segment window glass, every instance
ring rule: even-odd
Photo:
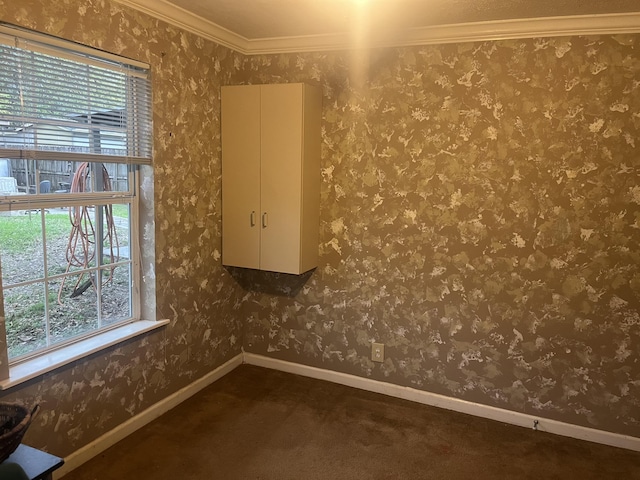
[[[137,246],[138,219],[137,178],[140,165],[151,165],[151,95],[148,65],[35,32],[0,24],[0,257],[9,360],[14,362],[136,319],[139,315],[139,264]]]
[[[136,204],[132,195],[123,197],[118,203],[96,203],[90,199],[102,193],[91,193],[87,196],[64,193],[56,196],[60,200],[50,202],[43,208],[14,208],[0,214],[0,258],[2,262],[2,283],[5,300],[5,311],[10,359],[67,341],[76,337],[132,319],[134,314],[133,275],[133,257],[131,249],[131,213]],[[41,170],[37,173],[45,178],[48,172]],[[105,171],[91,166],[90,171]],[[121,185],[127,185],[131,180],[123,180]]]

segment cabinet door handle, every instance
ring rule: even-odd
[[[250,217],[250,226],[253,227],[256,225],[256,212],[254,211],[252,211]]]
[[[267,227],[267,223],[268,219],[267,214],[265,211],[262,216],[262,227],[265,228]]]

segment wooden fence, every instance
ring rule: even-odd
[[[51,191],[68,191],[77,168],[81,162],[69,162],[38,160],[39,172],[39,181],[49,181],[51,186]],[[30,187],[34,187],[36,183],[36,176],[32,161],[20,159],[16,160],[11,159],[11,174],[17,181],[19,188],[25,191]],[[110,178],[113,191],[126,191],[128,188],[128,166],[125,164],[104,164]]]

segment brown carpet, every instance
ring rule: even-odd
[[[206,479],[222,480],[429,479],[582,479],[640,479],[640,453],[567,438],[461,414],[321,381],[252,366],[244,365],[68,475],[63,480],[148,480]]]

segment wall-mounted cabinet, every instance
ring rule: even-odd
[[[318,266],[319,232],[321,110],[322,98],[320,89],[304,84],[288,84],[228,86],[222,88],[222,259],[224,265],[295,274],[300,274]]]

